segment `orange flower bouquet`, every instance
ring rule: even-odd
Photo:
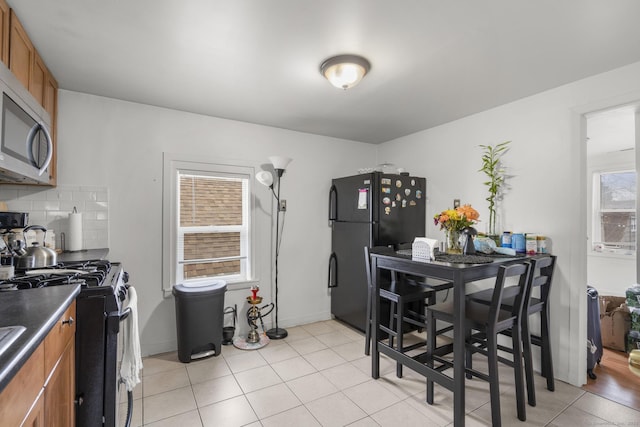
[[[441,230],[446,230],[448,247],[448,252],[455,253],[461,253],[460,243],[459,242],[460,233],[464,228],[474,226],[479,219],[479,214],[471,205],[467,204],[453,209],[448,209],[441,212],[434,216],[434,225],[439,225]]]

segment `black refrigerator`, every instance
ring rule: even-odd
[[[332,229],[332,252],[330,256],[328,285],[331,290],[331,313],[338,319],[364,332],[366,323],[367,291],[367,282],[365,268],[364,247],[398,245],[404,243],[411,243],[415,237],[425,237],[426,178],[375,172],[334,179],[329,193],[329,219]]]

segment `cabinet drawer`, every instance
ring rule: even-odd
[[[3,391],[0,395],[0,424],[8,426],[17,426],[21,423],[41,392],[45,379],[45,372],[43,368],[44,353],[44,349],[41,344],[31,356]]]
[[[58,320],[45,339],[44,344],[44,353],[45,371],[48,375],[52,371],[70,340],[74,339],[76,328],[76,303],[75,299],[62,316]]]

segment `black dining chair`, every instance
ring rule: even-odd
[[[474,376],[490,382],[490,401],[493,426],[501,426],[498,361],[513,367],[516,392],[517,412],[519,420],[526,421],[526,413],[524,391],[523,362],[521,342],[521,319],[524,306],[529,295],[529,279],[530,263],[520,263],[506,266],[500,266],[494,288],[492,290],[492,301],[490,305],[469,300],[465,306],[465,371],[467,378]],[[451,361],[435,354],[435,320],[454,323],[454,306],[452,301],[427,307],[427,322],[429,328],[427,335],[427,353],[429,366],[442,372],[452,366]],[[498,355],[498,334],[507,329],[512,329],[513,360],[509,360]],[[473,369],[471,361],[473,353],[480,353],[488,357],[488,375]],[[434,404],[434,381],[427,378],[427,403]],[[501,302],[508,298],[513,298],[514,304],[511,310],[504,309]],[[516,278],[518,283],[511,284]],[[455,354],[454,357],[464,357]]]
[[[394,348],[394,338],[396,351],[406,352],[426,345],[426,341],[404,346],[404,333],[408,324],[409,328],[426,329],[426,318],[424,314],[425,305],[434,304],[436,300],[436,293],[441,290],[451,288],[453,283],[431,278],[419,278],[397,273],[392,270],[390,279],[380,285],[378,297],[390,303],[388,326],[380,322],[379,329],[388,335],[389,346]],[[364,247],[365,264],[368,286],[367,318],[365,336],[365,354],[370,355],[373,298],[372,275],[369,248]],[[398,378],[402,377],[402,364],[398,362],[396,372]],[[453,328],[448,327],[443,330],[438,330],[437,333],[441,334]]]
[[[557,256],[550,255],[532,259],[531,284],[531,294],[528,306],[524,307],[524,312],[528,314],[522,318],[523,343],[526,348],[528,336],[531,344],[539,346],[541,350],[541,375],[546,378],[547,389],[551,391],[555,389],[549,326],[550,322],[549,315],[549,298]],[[467,295],[467,298],[480,303],[491,304],[491,288]],[[540,313],[540,335],[531,333],[529,321],[529,316]],[[533,367],[531,363],[531,366],[525,366],[527,377],[528,390],[534,388],[533,373]],[[514,304],[513,298],[503,299],[503,308],[509,310]],[[510,337],[511,330],[507,330],[502,333]],[[534,296],[535,289],[539,290],[539,295]]]

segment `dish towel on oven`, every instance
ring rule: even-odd
[[[137,384],[140,383],[140,372],[143,368],[140,345],[138,324],[137,301],[137,294],[134,287],[130,286],[128,289],[128,307],[131,311],[128,317],[124,320],[123,337],[123,355],[120,370],[120,376],[128,391],[132,391]]]

